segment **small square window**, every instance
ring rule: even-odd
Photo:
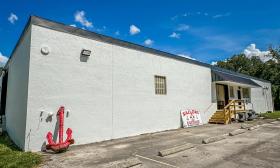
[[[233,98],[235,97],[234,92],[234,87],[232,86],[230,86],[230,97]]]
[[[157,76],[156,74],[155,79],[155,94],[164,95],[168,94],[165,92],[167,92],[166,89],[166,77],[162,76]]]

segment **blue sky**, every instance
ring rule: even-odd
[[[215,61],[226,59],[236,53],[242,53],[247,46],[254,43],[258,49],[254,48],[257,52],[266,51],[269,45],[279,46],[280,42],[280,16],[279,11],[280,1],[262,0],[213,0],[209,1],[197,0],[187,0],[157,1],[145,0],[121,1],[105,0],[101,1],[93,0],[66,1],[40,0],[29,0],[24,1],[20,0],[2,0],[0,8],[0,54],[9,57],[30,15],[35,15],[100,33],[142,45],[180,55],[189,56],[197,60],[208,63]]]

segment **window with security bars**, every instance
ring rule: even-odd
[[[250,93],[249,88],[242,88],[243,98],[250,98]]]
[[[166,89],[166,77],[162,76],[155,76],[155,94],[164,95],[168,94],[165,92],[167,92]]]

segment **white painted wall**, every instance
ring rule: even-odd
[[[271,89],[271,84],[267,82],[262,81],[254,79],[251,79],[255,82],[261,86],[263,87],[252,88],[251,91],[251,100],[253,108],[257,113],[263,113],[269,111],[273,111],[273,105]],[[266,87],[269,89],[264,89],[262,88]]]
[[[9,62],[8,73],[7,99],[6,102],[6,129],[8,133],[11,138],[15,143],[17,145],[21,148],[26,148],[25,143],[25,138],[29,134],[25,132],[26,124],[27,103],[28,89],[29,60],[30,48],[30,35],[31,37],[30,28],[25,34],[18,46]]]
[[[65,105],[66,109],[70,109],[70,116],[65,119],[65,129],[70,126],[73,130],[73,134],[76,144],[82,144],[145,133],[177,128],[181,126],[180,117],[180,110],[184,110],[188,108],[193,108],[201,111],[203,122],[207,123],[210,116],[216,109],[216,104],[212,105],[211,86],[211,72],[209,68],[204,67],[164,57],[88,39],[32,25],[31,50],[28,97],[27,120],[26,130],[29,136],[26,136],[26,146],[25,150],[31,150],[36,151],[40,150],[46,140],[45,136],[47,132],[56,130],[56,118],[54,117],[52,121],[46,121],[48,111],[56,113],[60,105]],[[166,76],[167,84],[167,95],[155,95],[154,86],[154,75],[159,75]],[[80,61],[80,53],[83,48],[91,50],[92,54],[87,62]],[[41,55],[40,50],[42,45],[48,45],[51,50],[50,55]],[[41,117],[40,114],[41,110],[45,111]]]

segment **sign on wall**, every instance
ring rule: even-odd
[[[199,126],[197,125],[202,125],[202,122],[200,114],[198,110],[191,109],[187,109],[189,110],[181,111],[181,115],[184,129],[185,128],[188,127]]]

